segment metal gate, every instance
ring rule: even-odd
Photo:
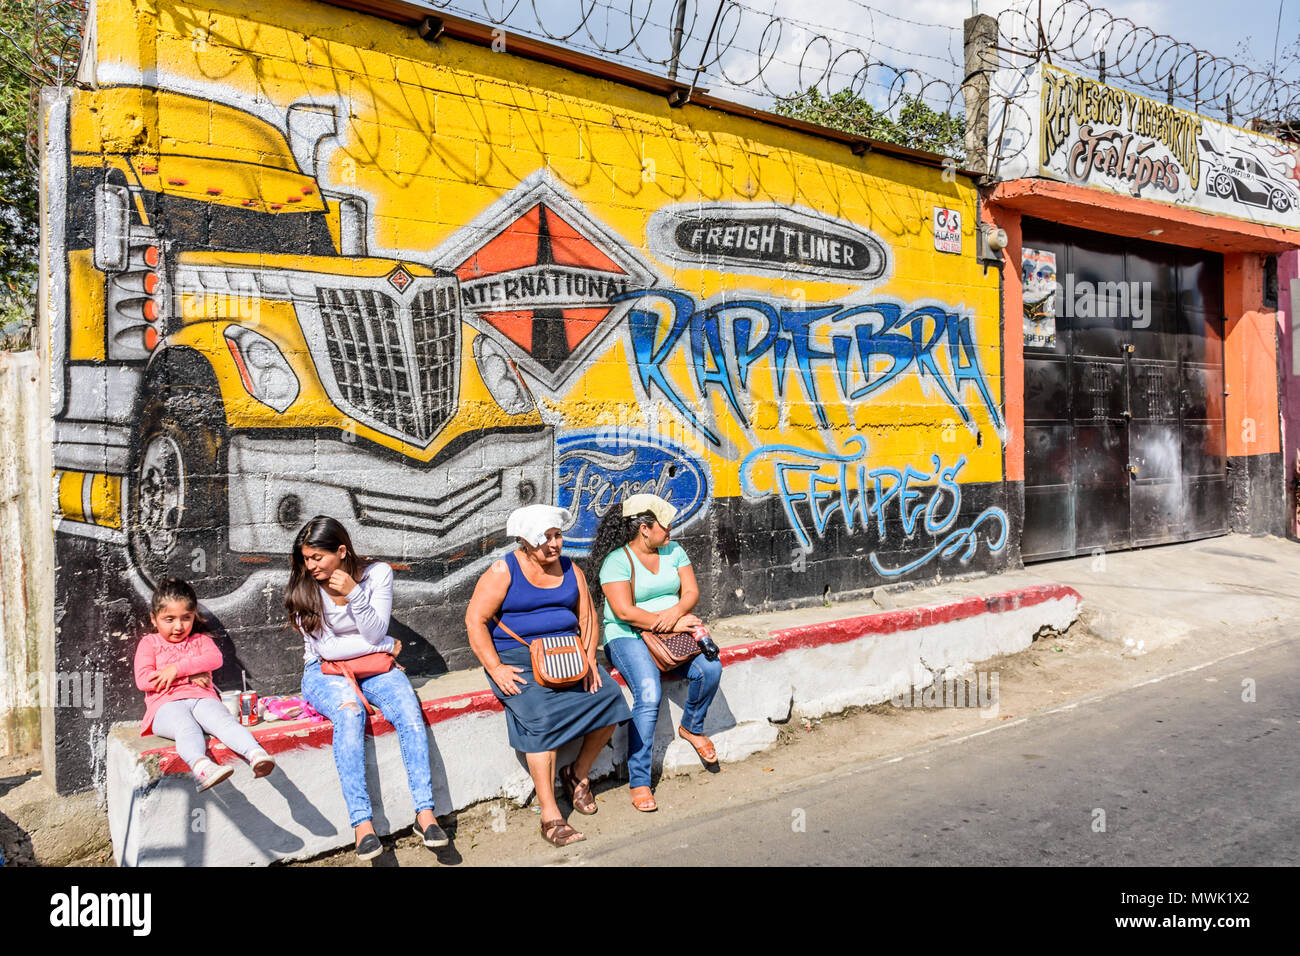
[[[1227,532],[1223,356],[1222,257],[1217,254],[1086,232],[1026,219],[1022,227],[1026,269],[1042,288],[1055,261],[1055,341],[1042,344],[1044,324],[1037,325],[1039,345],[1025,344],[1025,513],[1021,556],[1030,561],[1206,537]]]

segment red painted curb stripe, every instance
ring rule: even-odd
[[[988,613],[1002,613],[1058,599],[1083,600],[1075,589],[1061,585],[1040,585],[983,596],[971,597],[947,604],[896,610],[772,631],[769,638],[723,648],[720,658],[724,666],[758,658],[772,659],[788,651],[845,642],[960,621]],[[326,721],[314,723],[300,722],[281,722],[251,731],[262,747],[273,755],[301,748],[316,748],[332,746],[332,726]],[[466,715],[501,712],[504,708],[490,689],[422,702],[422,709],[429,726]],[[189,770],[171,746],[142,751],[141,758],[157,756],[161,774],[185,773]],[[224,745],[212,739],[208,753],[219,763],[236,763],[241,759]],[[370,719],[367,732],[376,737],[395,731],[390,723],[376,716]],[[626,687],[626,682],[615,669],[610,672],[616,681]]]
[[[1061,585],[1041,585],[988,595],[973,597],[947,604],[903,609],[780,630],[772,632],[771,642],[779,645],[781,651],[851,641],[867,636],[889,634],[960,621],[988,613],[1002,613],[1062,598],[1082,599],[1073,588]]]

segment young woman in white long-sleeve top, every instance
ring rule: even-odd
[[[346,661],[374,653],[399,654],[401,645],[388,634],[392,607],[393,571],[386,563],[365,561],[354,552],[347,530],[333,518],[317,515],[302,528],[294,541],[291,574],[284,601],[289,621],[304,638],[303,698],[332,723],[335,763],[355,836],[358,858],[368,861],[383,852],[374,830],[365,771],[364,733],[367,717],[365,705],[346,676],[321,673],[321,661]],[[396,729],[416,815],[415,830],[429,847],[445,846],[450,841],[435,820],[426,723],[418,699],[404,672],[397,667],[359,680],[358,685],[366,697]]]

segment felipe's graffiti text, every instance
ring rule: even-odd
[[[757,501],[778,494],[787,519],[804,550],[811,550],[810,528],[821,538],[834,515],[840,514],[848,531],[870,533],[873,527],[879,541],[887,541],[890,519],[898,521],[907,540],[914,537],[919,525],[929,536],[945,536],[927,552],[899,567],[884,566],[873,551],[869,559],[877,572],[890,577],[907,573],[937,557],[950,558],[960,553],[963,564],[973,557],[979,542],[976,530],[987,523],[989,551],[996,553],[1005,547],[1009,525],[1003,509],[987,507],[964,528],[955,528],[961,511],[962,489],[957,477],[966,463],[965,455],[946,468],[938,455],[931,455],[931,471],[918,471],[909,464],[901,468],[882,466],[869,468],[866,462],[866,441],[855,435],[846,440],[844,453],[810,451],[786,445],[768,445],[755,449],[743,460],[740,470],[741,489],[746,496]],[[758,486],[755,472],[760,464],[770,464],[764,487]]]

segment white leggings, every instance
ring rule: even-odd
[[[226,708],[221,701],[209,698],[173,700],[161,706],[155,714],[152,729],[155,735],[173,739],[179,755],[192,770],[196,762],[206,756],[205,731],[245,758],[261,748],[252,735]]]

